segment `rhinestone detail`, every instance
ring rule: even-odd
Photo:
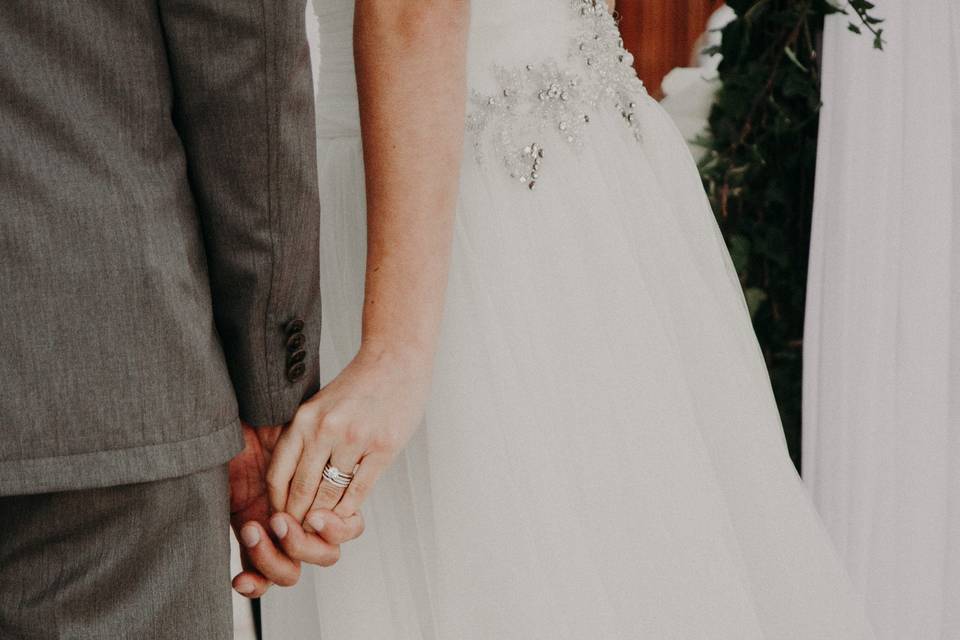
[[[491,145],[495,156],[500,158],[511,177],[533,190],[537,183],[544,158],[543,142],[552,138],[575,148],[582,146],[584,131],[599,108],[615,108],[637,140],[641,140],[640,119],[637,112],[638,104],[651,98],[632,67],[633,56],[624,49],[616,21],[607,9],[604,0],[569,0],[582,25],[573,39],[567,61],[562,66],[552,59],[512,69],[495,67],[494,72],[499,90],[492,95],[473,92],[466,128],[473,136],[473,144],[477,160],[485,163],[487,143]]]

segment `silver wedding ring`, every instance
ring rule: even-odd
[[[336,487],[343,488],[348,487],[354,477],[352,473],[346,473],[333,466],[328,463],[323,470],[323,477]]]

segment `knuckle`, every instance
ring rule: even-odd
[[[341,490],[327,482],[321,483],[321,486],[317,496],[327,500],[337,500],[341,495]]]
[[[312,497],[316,487],[313,483],[301,478],[294,478],[290,484],[290,492],[291,496],[299,498]]]
[[[302,439],[305,449],[315,448],[318,444],[321,434],[321,429],[318,421],[315,426],[306,431],[302,435]]]
[[[345,429],[343,436],[343,442],[348,445],[358,445],[363,443],[367,439],[367,435],[364,429],[356,425],[352,425]]]
[[[345,495],[338,503],[333,510],[333,513],[341,519],[345,521],[353,514],[355,510],[351,496]]]
[[[358,501],[363,498],[369,493],[371,486],[364,480],[358,478],[354,478],[346,490],[346,494],[353,500]]]
[[[378,451],[390,453],[394,452],[398,447],[399,443],[397,434],[392,430],[383,430],[376,435],[372,441],[372,448]]]
[[[316,424],[320,415],[319,408],[316,402],[309,401],[300,406],[297,412],[297,417],[303,419],[303,423],[310,425]]]
[[[285,490],[289,483],[283,478],[279,472],[272,468],[266,473],[265,481],[268,489],[275,491]]]
[[[330,433],[340,433],[346,430],[348,423],[345,417],[340,414],[341,413],[331,411],[323,415],[319,422],[320,426],[320,431]]]
[[[304,553],[303,545],[298,536],[287,535],[282,542],[283,551],[290,557],[294,559],[298,559],[302,557]]]

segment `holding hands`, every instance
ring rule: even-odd
[[[466,97],[466,51],[469,2],[450,2],[441,7],[430,4],[362,1],[356,3],[354,48],[366,183],[367,262],[362,319],[362,343],[357,355],[334,380],[301,406],[289,426],[247,433],[247,449],[231,467],[237,489],[233,512],[248,569],[233,580],[238,591],[255,597],[272,583],[291,584],[299,577],[299,561],[328,565],[339,558],[339,545],[360,535],[363,525],[359,510],[379,477],[412,435],[423,417],[444,306],[463,146]]]
[[[270,468],[266,476],[271,506],[307,523],[312,529],[323,517],[323,512],[332,510],[340,518],[348,519],[357,513],[378,478],[410,438],[421,420],[429,382],[429,367],[413,354],[402,354],[382,348],[364,346],[339,376],[303,405],[277,442]],[[337,472],[354,474],[347,487],[337,480]]]
[[[258,598],[274,583],[288,587],[299,580],[301,562],[329,567],[339,559],[340,545],[361,535],[364,525],[359,509],[384,470],[410,438],[421,420],[429,382],[429,366],[412,354],[402,354],[380,348],[364,347],[342,373],[301,406],[288,427],[244,427],[245,450],[230,463],[232,523],[241,543],[244,571],[233,579],[234,588],[245,597]],[[347,484],[336,471],[354,475]]]
[[[322,514],[324,525],[310,534],[304,531],[299,522],[284,513],[272,513],[267,494],[266,474],[271,458],[271,453],[282,430],[280,426],[254,428],[243,424],[245,448],[229,465],[231,496],[231,523],[241,544],[241,559],[244,570],[233,579],[233,587],[245,597],[258,598],[274,583],[284,586],[294,585],[299,579],[301,561],[330,567],[339,557],[339,545],[361,535],[364,525],[362,517],[359,513],[344,520],[331,513]]]

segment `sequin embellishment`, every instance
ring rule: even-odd
[[[649,99],[645,88],[632,67],[633,56],[624,49],[616,22],[602,0],[569,0],[582,22],[582,28],[573,39],[568,64],[561,66],[552,60],[516,69],[495,68],[498,91],[495,95],[473,94],[471,101],[473,107],[467,118],[467,130],[473,134],[473,142],[478,161],[485,161],[484,147],[487,139],[512,177],[532,190],[536,185],[545,156],[541,140],[550,138],[547,133],[552,130],[555,138],[575,147],[581,145],[583,131],[598,108],[608,106],[616,109],[639,141],[641,134],[637,107],[641,100]]]

